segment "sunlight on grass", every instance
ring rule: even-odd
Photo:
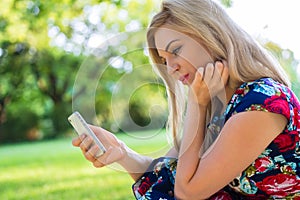
[[[71,146],[71,138],[58,139],[60,140],[20,144],[14,145],[5,145],[0,147],[0,200],[58,200],[69,199],[75,200],[114,199],[134,199],[132,194],[131,187],[133,182],[129,175],[124,172],[119,166],[116,171],[112,165],[101,169],[96,168],[84,158],[79,149]],[[135,150],[141,153],[149,155],[162,155],[166,152],[168,145],[163,132],[152,137],[148,137],[149,132],[145,132],[143,136],[131,135],[121,134],[117,136]]]

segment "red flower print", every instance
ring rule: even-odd
[[[281,166],[280,169],[282,173],[287,174],[291,174],[289,175],[294,174],[295,174],[295,172],[292,167],[288,165],[283,165],[285,166]]]
[[[242,95],[240,94],[244,94],[244,89],[240,88],[238,88],[235,92],[235,94]]]
[[[288,131],[287,129],[286,133],[293,135],[298,136],[299,132],[298,134],[298,131],[294,130],[292,131]]]
[[[260,182],[257,183],[257,187],[268,194],[268,195],[281,198],[286,196],[292,193],[295,193],[300,192],[300,181],[293,175],[281,174],[276,175],[267,177]]]
[[[222,190],[220,190],[220,191],[216,193],[207,200],[232,200],[231,195],[226,192]]]
[[[264,158],[260,158],[256,160],[254,166],[257,170],[259,172],[265,172],[272,163],[270,159],[266,157],[262,157]]]
[[[267,98],[264,102],[265,108],[269,111],[274,113],[283,114],[288,120],[290,117],[290,112],[289,105],[287,101],[283,96],[274,95],[269,98]]]
[[[293,110],[294,114],[293,120],[295,125],[296,125],[296,127],[300,129],[300,117],[298,112],[299,112],[298,108],[295,107]],[[300,110],[300,107],[299,108]]]
[[[278,135],[274,140],[275,145],[276,144],[279,149],[280,152],[285,152],[289,150],[295,149],[297,140],[294,139],[296,138],[291,136],[293,135],[287,134],[282,134]]]
[[[300,104],[298,99],[293,92],[292,94],[291,92],[291,101],[296,107],[300,108]]]
[[[246,110],[255,111],[265,110],[265,108],[261,105],[255,104],[253,104],[250,106],[251,107]]]
[[[144,194],[148,191],[152,184],[150,181],[149,177],[146,177],[145,179],[141,184],[138,189],[138,192],[142,195],[146,195]]]

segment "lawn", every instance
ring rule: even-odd
[[[72,146],[71,143],[72,138],[64,138],[56,140],[11,145],[4,145],[0,147],[0,199],[3,200],[90,200],[102,200],[110,199],[114,200],[123,199],[134,199],[131,191],[132,179],[118,165],[109,166],[100,169],[96,168],[84,158],[79,149]],[[129,146],[138,152],[144,154],[154,157],[162,156],[167,151],[168,143],[164,132],[152,134],[154,132],[140,132],[142,133],[124,134],[116,135],[121,139]]]

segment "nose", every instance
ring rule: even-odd
[[[168,74],[172,75],[173,74],[180,69],[180,66],[175,62],[174,62],[170,59],[166,59],[167,70]]]

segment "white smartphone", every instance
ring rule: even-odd
[[[73,127],[79,136],[80,135],[84,133],[88,134],[92,137],[94,141],[98,146],[101,152],[100,151],[100,155],[101,155],[106,152],[106,150],[104,146],[101,142],[96,136],[92,130],[90,128],[84,119],[80,114],[80,113],[76,111],[77,112],[72,113],[68,118],[68,120]]]

